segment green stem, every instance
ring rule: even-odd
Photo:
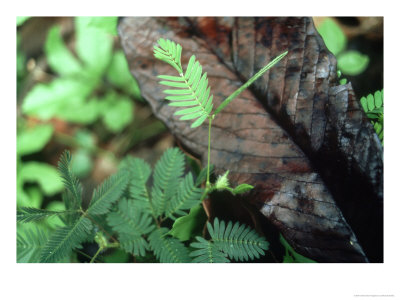
[[[103,249],[102,247],[99,247],[98,251],[96,253],[92,258],[90,262],[91,263],[93,263],[96,258],[100,253]]]

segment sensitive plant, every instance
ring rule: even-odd
[[[174,148],[166,151],[155,166],[152,178],[153,183],[150,189],[147,184],[151,173],[151,167],[142,160],[129,157],[122,162],[119,172],[107,179],[94,193],[88,207],[84,209],[82,203],[82,186],[70,167],[71,159],[69,152],[64,153],[58,166],[66,189],[63,198],[66,210],[61,211],[52,211],[29,207],[22,207],[18,210],[17,217],[18,222],[31,222],[58,215],[66,225],[59,228],[43,243],[43,234],[38,232],[39,238],[32,238],[32,232],[18,236],[19,255],[22,261],[39,257],[39,262],[57,262],[69,256],[76,249],[80,248],[83,242],[94,241],[98,244],[98,252],[91,258],[92,263],[103,250],[119,247],[135,256],[145,256],[147,251],[152,251],[159,262],[214,262],[245,261],[258,258],[268,249],[268,242],[245,224],[220,221],[215,217],[213,224],[207,222],[209,241],[201,236],[193,237],[189,231],[188,236],[196,239],[188,247],[179,239],[182,230],[187,231],[181,219],[191,217],[191,211],[197,209],[208,194],[215,190],[228,190],[235,194],[243,193],[253,188],[246,183],[232,189],[227,178],[228,172],[218,178],[214,186],[210,182],[210,155],[208,151],[207,171],[202,171],[196,181],[191,173],[184,174],[184,156],[178,149]],[[230,96],[212,113],[213,104],[206,73],[202,74],[202,68],[195,56],[191,57],[185,76],[180,60],[182,47],[171,41],[160,39],[159,46],[154,48],[156,57],[170,64],[179,72],[179,76],[159,75],[164,80],[160,83],[176,89],[166,90],[173,105],[187,108],[178,112],[183,120],[195,120],[191,127],[199,127],[207,118],[209,121],[209,151],[212,120],[231,101],[258,78],[288,53],[283,53],[258,72],[247,82]],[[171,229],[164,225],[169,218],[175,221]],[[205,173],[206,184],[204,189],[200,185]],[[30,254],[30,259],[22,254]]]
[[[89,205],[85,208],[82,202],[82,186],[79,180],[71,170],[71,154],[67,151],[62,155],[58,168],[65,186],[63,197],[66,210],[55,211],[26,207],[21,207],[17,213],[17,221],[22,223],[39,222],[46,218],[61,217],[63,225],[47,235],[41,228],[19,232],[17,239],[18,262],[63,262],[75,252],[79,253],[83,243],[95,242],[99,248],[90,261],[95,262],[103,251],[118,248],[136,257],[145,257],[150,251],[161,262],[208,262],[212,263],[236,261],[246,261],[262,257],[270,244],[251,228],[243,224],[221,221],[216,217],[213,223],[206,223],[210,239],[190,233],[192,243],[185,242],[176,237],[180,231],[185,230],[177,225],[173,234],[169,225],[172,220],[176,222],[183,217],[190,218],[188,211],[199,207],[203,190],[198,180],[197,185],[191,172],[184,173],[185,157],[178,148],[169,148],[155,165],[153,173],[149,164],[139,158],[127,157],[121,164],[118,172],[107,179],[94,191]],[[152,183],[150,187],[150,176]]]

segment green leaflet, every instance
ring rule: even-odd
[[[195,206],[200,203],[202,192],[203,194],[203,189],[197,188],[193,181],[193,177],[191,173],[188,173],[181,181],[178,188],[177,187],[177,192],[174,197],[167,202],[166,215],[170,218],[173,214],[182,215],[187,214],[181,210],[187,210]]]
[[[58,164],[58,169],[62,178],[64,184],[66,188],[71,194],[70,200],[74,202],[71,205],[72,208],[77,208],[81,206],[82,198],[82,187],[78,179],[71,171],[71,156],[70,152],[66,150],[62,155],[60,160]]]
[[[213,227],[210,222],[207,225],[208,230],[212,240],[220,250],[228,255],[228,257],[237,261],[245,261],[252,259],[259,258],[260,256],[265,254],[264,250],[268,250],[269,244],[266,240],[249,227],[236,221],[234,225],[230,220],[226,226],[224,221],[220,221],[215,217]]]
[[[153,176],[154,182],[152,190],[152,201],[155,207],[157,217],[165,213],[166,206],[167,204],[175,194],[177,192],[179,185],[179,178],[183,175],[184,167],[185,162],[183,153],[177,148],[171,148],[166,150],[156,164]]]
[[[17,263],[31,263],[38,262],[41,252],[45,244],[46,244],[47,238],[46,234],[42,230],[37,227],[36,232],[32,230],[28,229],[22,231],[17,233]]]
[[[190,262],[189,251],[179,240],[169,236],[167,234],[169,230],[166,228],[160,227],[162,228],[157,229],[149,236],[149,240],[150,246],[157,258],[161,263],[185,263]]]
[[[208,85],[207,73],[202,74],[202,67],[196,59],[194,55],[190,58],[187,69],[184,76],[181,61],[182,46],[169,40],[159,39],[158,46],[154,46],[154,56],[159,59],[169,64],[178,71],[180,77],[163,75],[157,76],[161,79],[160,84],[175,88],[164,90],[165,93],[171,95],[164,98],[172,102],[168,105],[183,107],[190,107],[190,109],[177,110],[176,114],[183,115],[180,120],[195,120],[191,126],[192,128],[200,126],[206,119],[212,117],[211,111],[213,106],[212,101],[213,95],[210,96],[210,89]]]
[[[18,210],[17,215],[17,221],[26,223],[34,221],[38,221],[51,216],[73,213],[75,211],[54,211],[42,209],[39,209],[31,207],[22,207]]]
[[[151,174],[151,168],[144,160],[137,158],[128,157],[122,162],[122,167],[130,172],[130,179],[129,188],[130,196],[134,201],[134,205],[140,209],[148,212],[150,214],[154,216],[155,212],[151,203],[149,193],[147,187],[147,182]]]
[[[194,263],[230,263],[229,259],[227,258],[227,254],[223,253],[218,246],[210,241],[208,241],[203,238],[198,236],[196,238],[197,242],[191,243],[191,247],[199,250],[191,251],[190,256],[195,258],[191,261]]]
[[[111,207],[111,205],[119,199],[128,183],[129,179],[129,174],[125,169],[121,169],[117,174],[113,175],[106,179],[100,187],[94,191],[93,196],[88,209],[87,212],[90,215],[97,215],[107,213]]]
[[[118,210],[109,214],[107,217],[108,224],[118,233],[121,246],[125,251],[136,255],[145,256],[146,251],[149,247],[147,242],[143,236],[154,230],[153,220],[150,215],[139,210],[133,205],[133,201],[123,198],[118,204]]]
[[[82,216],[72,225],[70,226],[60,228],[53,233],[42,250],[40,258],[40,263],[45,263],[56,262],[70,254],[74,248],[78,247],[86,238],[89,234],[92,228],[92,224],[90,220]]]
[[[377,134],[383,145],[383,124],[384,102],[383,100],[384,96],[383,88],[381,91],[377,90],[374,94],[370,94],[360,99],[361,106],[362,106],[368,118],[370,119]]]

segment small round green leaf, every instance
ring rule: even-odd
[[[369,57],[355,50],[350,50],[340,54],[337,58],[338,68],[340,68],[343,73],[347,75],[354,76],[358,75],[364,71],[367,67],[369,63]]]
[[[375,104],[373,95],[371,94],[370,93],[367,97],[367,100],[368,110],[371,111],[375,108]]]
[[[382,107],[383,105],[383,96],[381,92],[381,90],[380,92],[379,90],[374,93],[375,102],[375,106],[378,108]]]

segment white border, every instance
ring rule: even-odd
[[[225,1],[210,0],[194,2],[187,1],[145,1],[139,5],[137,1],[68,1],[23,1],[9,2],[2,6],[1,29],[1,113],[1,185],[7,192],[2,194],[2,229],[1,258],[2,287],[0,291],[4,299],[85,299],[190,299],[307,299],[354,299],[356,294],[392,294],[400,298],[397,278],[399,239],[399,217],[398,174],[400,170],[396,150],[399,124],[400,100],[397,92],[398,82],[398,10],[393,2],[356,1],[269,1],[265,0]],[[313,265],[275,264],[179,265],[146,264],[142,265],[108,265],[58,264],[48,265],[15,263],[15,169],[16,121],[15,104],[16,52],[15,19],[17,15],[53,16],[105,15],[160,16],[172,15],[217,16],[296,16],[300,15],[315,16],[333,15],[344,16],[385,16],[385,22],[385,157],[385,264],[317,264]]]

